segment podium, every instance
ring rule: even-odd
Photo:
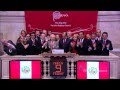
[[[13,60],[41,60],[42,64],[42,70],[41,75],[42,73],[42,79],[53,79],[53,77],[51,77],[50,72],[50,65],[51,57],[65,57],[67,61],[67,76],[63,79],[76,79],[76,62],[79,61],[85,60],[88,61],[106,61],[110,62],[110,79],[119,79],[120,77],[120,72],[119,68],[120,64],[120,60],[119,56],[117,56],[111,53],[110,54],[109,56],[83,56],[72,53],[59,54],[43,53],[44,54],[36,55],[31,55],[23,56],[19,55],[15,56],[10,56],[6,55],[0,56],[0,59],[2,67],[2,79],[9,79],[9,62]],[[58,65],[58,69],[60,69],[59,67]]]

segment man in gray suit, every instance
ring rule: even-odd
[[[59,48],[59,44],[56,40],[56,38],[54,34],[51,34],[50,37],[50,41],[49,39],[48,43],[49,50],[51,53],[52,49],[58,49]]]

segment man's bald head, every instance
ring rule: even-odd
[[[101,30],[99,29],[97,29],[96,33],[97,37],[101,37]]]
[[[43,32],[40,37],[41,39],[45,39],[46,36]]]
[[[55,36],[56,35],[52,34],[50,35],[50,39],[54,41],[55,40]]]

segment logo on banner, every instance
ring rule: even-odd
[[[95,75],[97,72],[97,68],[93,67],[89,68],[88,70],[91,75]]]
[[[23,68],[22,66],[22,72],[26,74],[30,72],[30,68],[28,66],[24,66]]]
[[[53,12],[52,17],[53,17],[53,21],[54,23],[49,26],[52,26],[52,27],[71,27],[71,24],[69,24],[67,20],[61,19],[63,16],[65,18],[69,17],[69,15],[67,13],[64,14],[59,11],[55,11]],[[61,20],[60,20],[61,19]],[[59,20],[59,21],[58,21]]]
[[[53,14],[53,21],[54,21],[61,18],[62,17],[68,17],[68,14],[61,14],[61,12],[59,11],[54,11]]]

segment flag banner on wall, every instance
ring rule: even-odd
[[[73,32],[73,33],[77,33],[81,31],[85,31],[85,33],[95,32],[96,31],[96,27],[97,21],[98,11],[25,11],[25,15],[26,29],[29,33],[30,32],[36,29],[42,29],[42,30],[44,29],[52,31],[54,33],[61,34],[61,33],[69,30]]]
[[[67,75],[67,61],[66,57],[51,57],[50,62],[50,76],[55,79],[65,79]]]
[[[12,60],[14,61],[10,61],[10,79],[41,79],[41,61],[37,60],[39,61],[33,60],[35,61],[22,61]]]
[[[101,62],[103,61],[97,62],[93,62],[95,61],[91,62],[93,61],[78,61],[77,64],[77,79],[110,79],[110,63],[105,61]]]

